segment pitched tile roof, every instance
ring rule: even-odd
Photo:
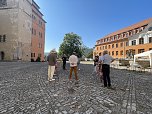
[[[144,20],[142,21],[127,27],[119,30],[115,32],[111,33],[104,37],[102,38],[105,38],[119,34],[123,33],[124,32],[128,32],[126,31],[132,30],[136,28],[140,27],[149,23],[152,22],[152,18],[148,18],[150,19]],[[102,39],[101,37],[100,41]]]

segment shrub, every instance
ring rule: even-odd
[[[36,62],[41,62],[41,58],[39,57],[37,57]]]

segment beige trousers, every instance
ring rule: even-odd
[[[55,66],[50,66],[49,64],[48,69],[48,80],[52,80],[55,70]]]

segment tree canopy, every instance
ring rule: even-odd
[[[76,52],[78,57],[82,57],[84,48],[81,38],[81,37],[76,34],[72,33],[68,33],[66,34],[65,35],[63,41],[64,42],[60,45],[59,50],[59,54],[61,57],[64,53],[68,58],[71,54],[72,55],[73,52]]]
[[[84,56],[87,58],[93,58],[93,48],[85,47],[84,50]]]

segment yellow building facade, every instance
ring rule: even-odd
[[[110,55],[114,57],[115,58],[133,58],[134,55],[137,54],[150,50],[152,50],[152,18],[145,20],[130,26],[117,31],[110,34],[96,41],[95,49],[94,50],[93,54],[94,56],[102,54],[104,50],[108,50]]]

